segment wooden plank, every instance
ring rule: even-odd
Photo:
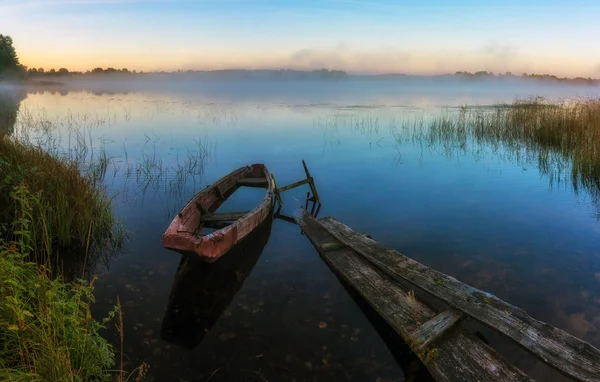
[[[278,201],[280,207],[280,209],[283,205],[280,193],[277,187],[276,181],[273,173],[271,172],[270,174],[272,182],[272,187],[277,201]]]
[[[437,315],[419,327],[409,334],[409,338],[412,343],[415,344],[413,349],[418,352],[428,347],[429,345],[440,337],[464,318],[465,314],[455,309],[451,308]]]
[[[418,301],[400,285],[375,267],[367,260],[347,246],[342,246],[341,249],[327,252],[319,250],[320,255],[330,268],[356,290],[365,301],[369,303],[386,322],[410,344],[408,335],[437,314],[429,308]],[[499,355],[475,336],[456,326],[451,334],[433,348],[417,353],[433,377],[438,381],[533,381],[515,366],[510,365]],[[328,233],[318,221],[305,211],[302,215],[295,217],[297,222],[316,248],[326,243],[341,243]]]
[[[308,181],[309,179],[309,185],[316,201],[320,203],[320,199],[315,185],[314,180],[310,174],[306,164],[304,160],[302,160],[302,162],[307,178]]]
[[[280,193],[288,190],[294,188],[298,187],[305,184],[309,183],[309,179],[305,179],[288,185],[277,189],[278,192]]]
[[[197,209],[201,212],[202,215],[208,215],[209,213],[205,207],[203,205],[201,201],[197,201],[196,204]]]
[[[363,256],[389,276],[397,280],[408,281],[493,329],[505,335],[547,364],[568,376],[581,381],[600,381],[600,351],[588,343],[546,323],[537,320],[529,316],[525,311],[506,302],[491,294],[465,284],[449,276],[421,264],[395,251],[386,249],[378,243],[353,231],[348,227],[332,218],[325,218],[320,222],[331,235]]]
[[[221,229],[226,227],[232,224],[232,222],[228,221],[205,221],[207,222],[203,222],[203,226],[207,228],[217,229]]]
[[[319,251],[326,252],[338,250],[344,247],[345,247],[342,243],[335,241],[337,242],[328,242],[320,244],[318,248]]]
[[[215,188],[216,193],[219,199],[224,200],[226,199],[219,185],[216,185]]]
[[[201,217],[201,222],[211,222],[232,221],[237,220],[241,218],[251,211],[243,211],[241,212],[231,212],[217,213],[211,214]]]
[[[296,222],[293,217],[287,216],[280,213],[276,213],[275,216],[276,219],[279,219],[287,222],[296,225]]]
[[[259,177],[261,178],[244,178],[237,181],[237,185],[239,186],[252,187],[263,188],[267,188],[269,184],[267,180],[263,177]]]

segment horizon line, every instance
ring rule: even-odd
[[[317,68],[319,69],[298,69],[286,67],[272,68],[247,68],[233,67],[218,69],[183,69],[161,70],[131,70],[127,68],[103,67],[96,67],[92,69],[80,70],[72,70],[65,68],[56,69],[52,68],[48,70],[42,67],[29,67],[25,66],[28,73],[35,73],[33,70],[45,75],[58,74],[61,69],[65,69],[69,72],[63,74],[120,74],[124,73],[133,74],[166,74],[189,73],[200,72],[204,73],[221,72],[258,72],[262,71],[281,72],[291,72],[310,73],[326,71],[332,73],[341,73],[348,76],[401,76],[424,77],[455,76],[492,77],[547,77],[548,79],[565,80],[574,79],[599,81],[600,79],[596,78],[580,76],[568,77],[562,77],[549,73],[524,72],[520,74],[510,71],[498,72],[483,70],[472,72],[461,70],[453,72],[446,72],[434,74],[421,74],[406,72],[382,72],[378,73],[372,72],[350,71],[339,69]],[[43,73],[36,70],[43,69]],[[102,68],[102,72],[97,70]]]

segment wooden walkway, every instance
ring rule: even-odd
[[[303,209],[294,218],[327,264],[360,294],[407,343],[423,362],[433,377],[439,381],[531,381],[532,379],[512,365],[478,338],[457,324],[466,317],[470,317],[503,334],[548,365],[574,380],[581,381],[600,381],[600,350],[585,342],[559,329],[530,317],[526,312],[490,294],[467,285],[449,276],[421,264],[395,251],[387,249],[365,235],[356,232],[332,218],[316,219]],[[437,312],[415,299],[413,292],[403,288],[407,284],[426,292],[450,306],[448,310]]]

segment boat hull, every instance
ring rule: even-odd
[[[175,217],[161,238],[164,247],[185,254],[194,253],[207,262],[214,262],[226,253],[264,221],[273,212],[273,185],[268,170],[264,164],[255,164],[237,169],[196,194],[181,211]],[[240,184],[247,184],[248,181],[265,186],[266,190],[265,199],[253,209],[223,228],[218,229],[203,236],[200,231],[206,224],[204,220],[214,215],[223,202],[240,187]]]

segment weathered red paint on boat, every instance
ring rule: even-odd
[[[272,213],[273,203],[273,187],[269,173],[264,164],[253,164],[253,165],[240,168],[227,175],[198,193],[187,204],[175,217],[165,232],[162,237],[162,244],[166,248],[183,253],[195,253],[208,262],[213,262],[226,253],[238,242],[252,231]],[[247,178],[264,178],[268,185],[265,198],[257,207],[230,225],[204,236],[199,233],[203,225],[201,218],[203,212],[196,206],[200,203],[208,213],[214,213],[220,206],[238,187],[238,181]]]

